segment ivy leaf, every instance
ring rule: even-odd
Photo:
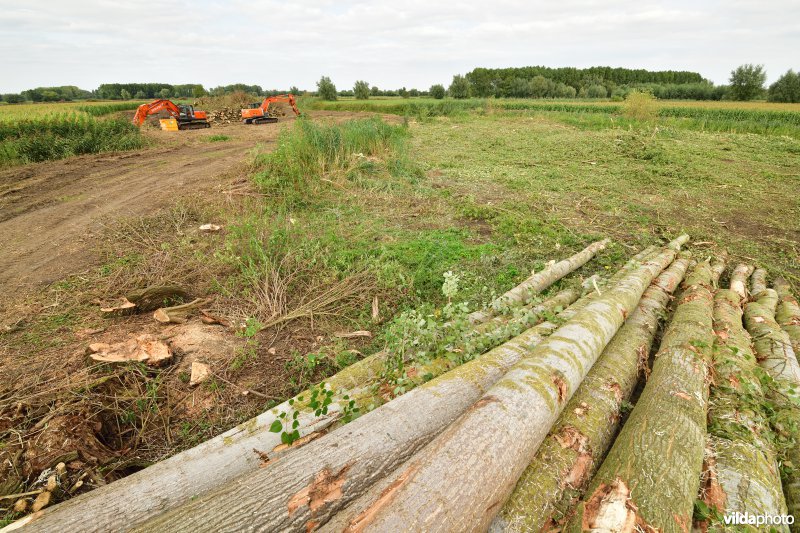
[[[270,432],[277,433],[281,431],[283,427],[283,426],[280,420],[274,420],[270,427]]]

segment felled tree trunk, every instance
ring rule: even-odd
[[[714,297],[714,322],[715,338],[713,355],[715,378],[710,394],[708,424],[710,458],[707,462],[707,485],[701,493],[709,507],[716,508],[722,515],[736,512],[770,516],[787,513],[782,489],[775,449],[768,437],[770,424],[763,414],[761,407],[765,399],[757,361],[752,349],[750,337],[742,325],[741,294],[736,275],[731,277],[731,290],[719,289]],[[749,268],[740,264],[735,270],[746,277]]]
[[[629,531],[634,525],[643,529],[650,527],[666,532],[682,532],[690,530],[694,502],[699,487],[705,443],[708,379],[708,366],[711,362],[713,290],[715,270],[707,261],[697,265],[684,282],[685,288],[673,318],[664,335],[650,376],[638,402],[595,476],[569,524],[568,531],[578,531],[587,529]]]
[[[623,278],[617,285],[599,296],[516,365],[461,417],[408,463],[408,467],[392,473],[388,490],[369,506],[351,525],[352,530],[411,530],[444,531],[480,530],[487,528],[557,416],[589,368],[629,313],[633,311],[646,287],[675,257],[675,250],[666,250]]]
[[[745,325],[752,338],[755,353],[760,365],[774,381],[768,395],[774,406],[775,415],[771,421],[779,440],[779,447],[783,449],[783,456],[785,468],[782,476],[783,486],[789,513],[800,519],[800,428],[800,395],[800,368],[788,335],[774,319],[772,303],[777,301],[777,293],[772,289],[763,289],[757,293],[757,300],[746,304],[744,309]]]
[[[610,240],[606,239],[593,243],[580,252],[555,264],[550,265],[540,272],[534,274],[517,286],[502,295],[492,302],[491,309],[476,311],[469,315],[469,320],[473,323],[480,323],[489,319],[494,313],[493,311],[506,307],[525,304],[533,295],[540,292],[568,274],[581,267],[607,246]]]
[[[516,484],[514,491],[493,523],[492,531],[539,531],[555,518],[554,513],[563,512],[574,497],[581,495],[582,490],[611,444],[619,426],[621,405],[629,400],[641,372],[647,368],[647,360],[659,320],[663,315],[671,294],[684,278],[689,262],[688,255],[675,260],[646,290],[637,308],[605,349],[538,450],[535,457]]]

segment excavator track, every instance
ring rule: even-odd
[[[180,130],[201,129],[210,128],[210,124],[207,122],[190,122],[188,123],[183,123],[179,124],[178,129]]]
[[[253,119],[252,124],[257,125],[259,125],[278,122],[278,118],[274,117],[258,117],[260,118]]]

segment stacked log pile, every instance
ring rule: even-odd
[[[541,299],[536,295],[586,264],[608,244],[603,240],[537,273],[481,310],[463,316],[464,328],[439,356],[417,362],[391,344],[326,381],[223,435],[112,484],[25,518],[26,530],[257,531],[674,531],[727,529],[723,519],[736,513],[775,517],[800,512],[800,368],[795,351],[800,341],[800,309],[787,283],[777,278],[770,289],[768,272],[742,264],[727,273],[724,254],[697,257],[679,250],[689,239],[684,235],[664,246],[646,248],[610,278],[593,277]],[[388,365],[409,366],[407,391],[385,394]]]

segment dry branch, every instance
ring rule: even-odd
[[[520,284],[493,301],[488,310],[476,311],[469,315],[469,320],[473,323],[485,322],[494,314],[493,310],[515,305],[523,305],[535,294],[540,292],[568,274],[585,264],[608,245],[610,239],[604,239],[593,243],[580,252],[557,263],[551,264],[542,271],[534,274]]]
[[[195,311],[205,303],[205,300],[199,298],[188,303],[175,306],[160,308],[155,311],[153,316],[156,321],[163,323],[185,323],[192,314]]]
[[[619,426],[621,406],[629,400],[641,372],[647,365],[647,359],[660,319],[673,292],[684,278],[689,262],[688,255],[676,259],[650,286],[644,294],[637,308],[605,349],[538,450],[535,457],[518,481],[514,491],[493,524],[492,531],[540,531],[553,517],[554,512],[566,508],[573,497],[578,496],[610,446]]]
[[[570,530],[593,528],[601,530],[623,530],[626,524],[635,525],[643,529],[649,526],[663,532],[682,532],[690,529],[694,502],[699,488],[705,442],[708,378],[708,368],[713,337],[712,325],[713,289],[715,270],[707,261],[697,265],[684,283],[685,287],[673,319],[665,333],[650,376],[637,404],[589,486],[569,525]]]

